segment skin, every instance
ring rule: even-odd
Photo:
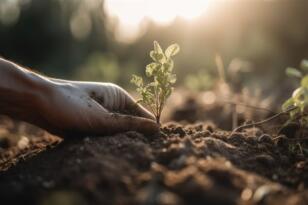
[[[111,83],[69,81],[45,77],[6,60],[0,58],[0,114],[9,116],[15,119],[22,120],[38,126],[54,134],[64,137],[70,138],[75,136],[88,135],[105,135],[128,131],[137,131],[146,134],[153,134],[159,131],[159,125],[154,121],[155,117],[143,107],[137,104],[133,98],[124,90],[120,87]]]

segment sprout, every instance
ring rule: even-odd
[[[308,64],[307,60],[303,60],[301,63],[301,71],[297,69],[293,68],[287,68],[286,71],[287,75],[293,77],[300,78],[300,86],[296,89],[293,92],[292,96],[287,100],[286,100],[282,106],[282,111],[286,111],[291,108],[294,108],[289,112],[290,114],[290,121],[294,120],[299,119],[302,125],[307,125],[308,123],[307,109],[308,103],[308,74],[304,71],[308,71]]]
[[[179,52],[180,48],[178,44],[173,44],[168,47],[164,52],[158,42],[154,41],[154,50],[150,51],[150,56],[152,59],[154,61],[147,65],[145,71],[146,76],[152,80],[149,84],[145,84],[141,76],[133,75],[130,83],[136,84],[137,89],[136,89],[142,98],[136,102],[141,103],[147,106],[154,115],[158,124],[160,121],[161,114],[167,99],[171,94],[173,90],[173,85],[176,81],[176,75],[172,73],[174,65],[172,58],[174,56]]]

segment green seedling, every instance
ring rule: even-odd
[[[137,92],[141,95],[141,99],[136,102],[145,104],[154,115],[158,124],[160,123],[161,114],[168,98],[171,94],[173,90],[173,85],[176,81],[176,75],[172,73],[174,67],[174,63],[172,57],[176,55],[179,52],[180,48],[178,44],[171,44],[164,52],[158,42],[154,41],[154,50],[150,51],[150,56],[152,59],[154,61],[147,65],[145,71],[146,77],[152,81],[146,85],[142,77],[135,75],[132,76],[131,83],[135,84],[137,88]]]
[[[290,116],[290,120],[289,121],[299,120],[300,124],[305,126],[308,125],[308,117],[307,113],[308,99],[308,60],[303,60],[300,66],[300,70],[295,68],[287,68],[285,73],[289,76],[294,77],[300,79],[300,86],[296,89],[294,91],[291,97],[287,100],[286,100],[282,106],[282,110],[285,111],[289,110],[290,108],[294,108],[289,112]]]

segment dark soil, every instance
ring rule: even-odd
[[[31,142],[29,147],[13,157],[9,157],[0,164],[0,194],[1,204],[40,204],[44,205],[55,204],[62,204],[69,205],[73,204],[132,205],[144,204],[149,205],[193,205],[202,204],[219,205],[246,204],[291,205],[308,204],[308,174],[307,141],[302,140],[299,146],[294,139],[283,135],[269,135],[256,128],[247,129],[240,133],[223,132],[208,125],[202,124],[182,126],[174,123],[165,126],[158,136],[144,136],[138,133],[130,132],[119,134],[112,136],[79,138],[72,140],[66,140],[58,144],[59,140],[47,138],[40,142]]]

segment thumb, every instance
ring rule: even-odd
[[[133,114],[136,115],[140,117],[146,118],[151,120],[155,120],[155,118],[153,114],[152,114],[145,108],[134,100],[130,95],[126,95],[125,102],[125,109],[130,111],[132,115]]]
[[[104,122],[103,122],[105,129],[103,129],[109,133],[107,134],[112,134],[122,132],[131,131],[135,131],[140,132],[144,134],[149,134],[151,135],[156,133],[159,132],[159,124],[158,124],[154,121],[146,118],[134,116],[119,114],[112,113],[108,114],[108,115],[104,117]]]

